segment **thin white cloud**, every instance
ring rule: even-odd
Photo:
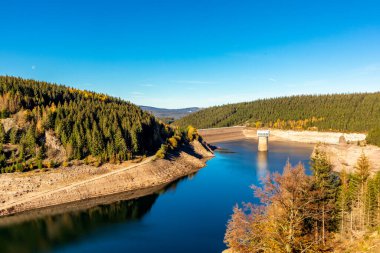
[[[272,82],[277,82],[277,79],[273,78],[269,78],[268,80]]]

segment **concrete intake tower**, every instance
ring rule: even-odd
[[[268,142],[270,131],[268,130],[257,130],[258,142],[258,151],[263,152],[269,151],[268,150]]]

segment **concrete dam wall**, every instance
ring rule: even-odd
[[[365,140],[366,135],[362,133],[350,133],[328,132],[306,131],[282,130],[275,129],[271,129],[270,132],[269,142],[272,141],[293,141],[307,143],[318,143],[335,144],[339,144],[342,136],[343,136],[345,141],[353,143],[360,141]],[[253,128],[250,128],[242,126],[238,126],[236,127],[217,128],[205,129],[201,129],[197,131],[202,135],[207,142],[212,143],[226,141],[239,140],[248,138],[249,139],[257,139],[257,130]]]

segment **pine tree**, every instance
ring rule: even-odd
[[[367,201],[366,198],[368,182],[368,179],[370,175],[370,166],[369,161],[363,151],[359,158],[355,167],[356,173],[358,175],[360,187],[360,192],[358,196],[358,200],[360,215],[360,225],[361,229],[364,229],[365,225],[367,224],[365,219],[367,210],[366,211],[365,205]]]
[[[353,231],[358,229],[358,221],[359,209],[360,203],[359,205],[360,180],[358,176],[358,175],[350,173],[349,178],[349,183],[348,187],[349,193],[349,230],[352,238]]]
[[[339,191],[338,204],[340,211],[340,219],[341,217],[340,224],[340,232],[344,234],[346,232],[347,228],[347,221],[348,217],[347,217],[350,210],[350,203],[349,182],[349,176],[346,171],[347,170],[343,169],[340,174],[341,186],[340,184]]]
[[[139,142],[138,138],[139,132],[139,128],[133,128],[130,133],[131,135],[131,140],[132,152],[137,153],[139,150]]]
[[[120,129],[117,129],[115,136],[115,144],[117,152],[119,159],[124,160],[127,158],[128,149],[126,144],[125,139],[124,139]]]
[[[30,125],[27,130],[24,136],[23,137],[23,143],[28,154],[35,155],[36,149],[35,151],[36,143],[36,135],[35,137],[36,132],[35,127],[34,125]]]
[[[4,129],[3,124],[0,123],[0,144],[4,144],[6,140],[6,134]]]
[[[102,152],[104,145],[103,137],[96,123],[93,124],[93,125],[91,137],[91,143],[90,148],[91,154],[95,156],[99,156]]]
[[[380,127],[375,127],[377,128],[374,128],[369,131],[366,139],[369,144],[373,144],[374,145],[380,146]]]
[[[328,160],[326,153],[321,151],[317,147],[311,159],[311,169],[313,172],[313,184],[314,190],[318,192],[318,199],[316,200],[316,204],[318,212],[315,218],[316,228],[318,236],[321,236],[322,242],[325,243],[326,239],[326,232],[331,230],[336,229],[337,221],[337,214],[338,210],[335,204],[337,200],[338,194],[338,188],[340,183],[339,178],[336,173],[333,172],[333,168],[331,164]]]
[[[10,143],[13,144],[17,144],[18,142],[18,129],[14,127],[14,129],[13,127],[10,131],[9,139],[10,137]]]
[[[378,200],[378,186],[375,184],[377,183],[375,178],[370,178],[368,181],[367,188],[366,201],[365,205],[366,213],[365,217],[366,221],[368,227],[371,228],[375,227],[377,225],[376,221],[377,217],[376,212],[377,212]]]

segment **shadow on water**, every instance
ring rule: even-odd
[[[40,218],[30,221],[4,227],[0,227],[0,252],[13,252],[17,253],[28,252],[47,251],[53,247],[79,238],[88,233],[110,223],[119,223],[127,221],[139,220],[150,210],[157,198],[159,194],[155,194],[133,200],[121,201],[108,205],[100,205],[86,210],[71,212]]]
[[[228,149],[223,148],[219,148],[215,150],[215,152],[220,153],[228,154],[231,153],[229,154],[237,153]]]
[[[167,185],[160,190],[153,194],[135,199],[118,201],[111,204],[99,205],[88,209],[65,212],[65,213],[33,218],[19,223],[11,223],[5,226],[0,226],[0,252],[18,253],[37,252],[48,252],[57,247],[76,240],[95,231],[113,224],[132,222],[139,221],[150,211],[160,194],[170,191],[175,191],[179,183],[184,180],[194,177],[196,172],[186,177],[177,180]]]

